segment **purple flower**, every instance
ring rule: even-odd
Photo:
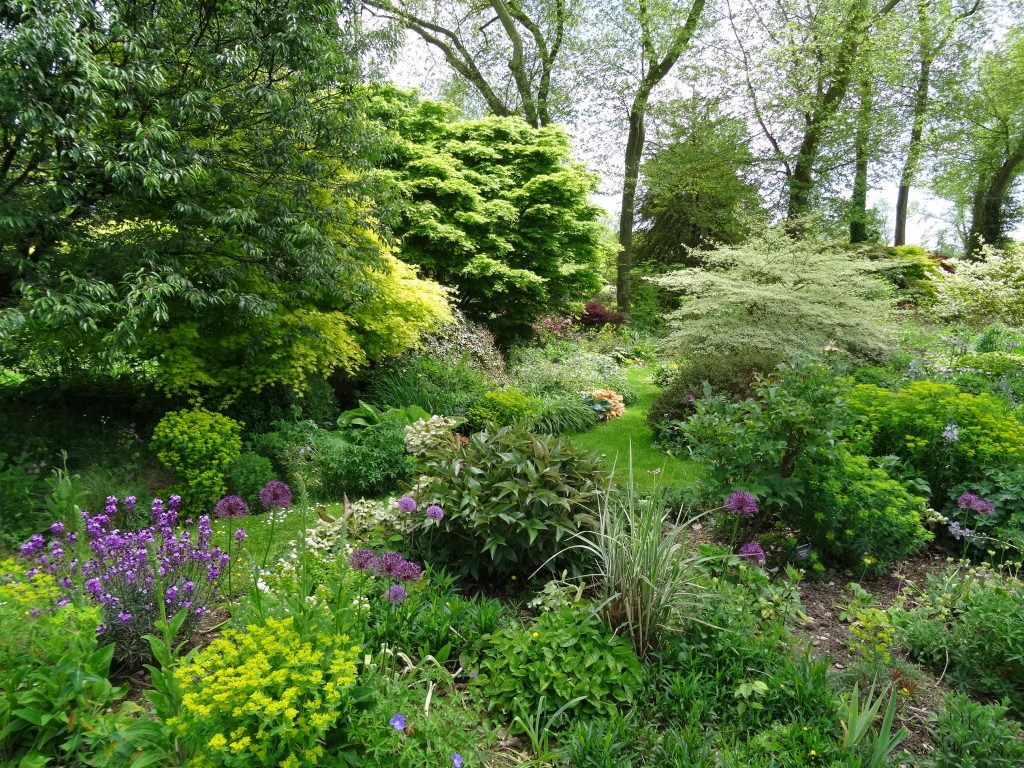
[[[235,541],[242,542],[246,537],[246,531],[243,529],[237,529],[234,534]]]
[[[954,539],[958,540],[965,539],[970,540],[974,535],[974,531],[962,527],[959,522],[953,521],[949,526],[949,530]]]
[[[134,495],[130,495],[124,498],[124,503],[129,512],[133,510],[137,503],[137,499]]]
[[[38,619],[42,615],[41,611],[37,608],[32,608],[29,612],[32,619]]]
[[[402,603],[407,598],[407,593],[403,586],[394,583],[388,590],[386,594],[386,599],[391,603],[397,605]]]
[[[746,491],[737,491],[730,494],[725,503],[725,509],[732,513],[745,518],[751,518],[755,516],[758,510],[757,499]]]
[[[403,557],[398,552],[386,552],[373,560],[370,565],[371,569],[379,573],[387,575],[397,575],[397,571],[400,565],[405,562]]]
[[[360,549],[352,552],[349,558],[349,565],[356,570],[366,570],[374,560],[375,556],[372,550],[366,549]]]
[[[28,541],[21,545],[20,550],[21,555],[27,558],[34,556],[43,550],[45,546],[45,542],[44,537],[40,534],[33,534]]]
[[[397,506],[400,511],[404,513],[410,513],[415,511],[417,507],[416,501],[410,496],[404,496],[397,500]]]
[[[761,566],[766,562],[766,556],[762,547],[755,541],[751,541],[740,547],[738,553],[740,557]]]
[[[65,529],[65,525],[61,522],[53,522],[49,529],[53,535],[59,535],[63,533]]]
[[[463,761],[461,757],[458,753],[454,753],[451,757],[452,764],[454,768],[462,768],[463,764]]]
[[[274,480],[267,483],[260,492],[260,499],[262,506],[266,509],[271,510],[277,508],[287,508],[291,506],[292,502],[292,492],[289,486],[285,483],[279,480]]]
[[[444,517],[443,509],[437,504],[428,506],[425,513],[428,518],[435,521],[441,521]]]
[[[683,396],[682,401],[683,403],[688,404],[694,403],[696,401],[696,397],[692,394],[687,394]]]
[[[973,493],[965,492],[958,498],[957,503],[959,508],[973,511],[986,516],[991,516],[995,514],[995,508],[993,503],[984,499]]]
[[[407,726],[406,718],[400,714],[395,714],[389,721],[390,726],[399,732],[403,732]]]
[[[415,581],[421,578],[423,570],[417,564],[404,560],[395,567],[393,575],[401,581]]]
[[[226,495],[215,506],[215,515],[219,518],[238,517],[247,515],[250,512],[248,506],[242,498],[236,495]]]
[[[118,613],[118,620],[121,625],[127,624],[131,621],[133,617],[131,613],[122,611]]]

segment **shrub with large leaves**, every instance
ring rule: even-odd
[[[450,570],[475,579],[506,579],[514,575],[528,576],[540,567],[553,572],[574,565],[575,550],[564,552],[569,540],[595,509],[598,496],[608,481],[599,458],[576,448],[566,439],[521,432],[510,427],[474,433],[466,443],[435,452],[428,460],[428,472],[435,478],[427,494],[444,508],[444,519],[438,522],[424,518],[420,529],[434,561],[445,564]]]

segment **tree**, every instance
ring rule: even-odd
[[[403,259],[420,266],[425,274],[457,289],[459,306],[471,318],[486,323],[504,343],[529,334],[531,324],[541,313],[565,312],[567,305],[597,290],[600,266],[611,254],[610,234],[600,222],[601,210],[588,201],[597,184],[596,176],[571,159],[568,138],[563,130],[553,125],[534,129],[518,117],[490,117],[476,121],[459,120],[453,109],[389,88],[380,88],[377,105],[381,118],[398,136],[389,166],[407,201],[394,227]]]
[[[165,390],[227,393],[280,380],[300,389],[308,372],[358,366],[368,358],[363,343],[379,333],[367,311],[396,281],[410,277],[389,255],[373,228],[370,188],[360,158],[374,154],[376,141],[361,114],[359,56],[371,40],[339,27],[344,3],[228,2],[142,4],[117,0],[99,5],[83,0],[42,0],[28,4],[5,1],[0,8],[0,191],[0,325],[8,362],[49,337],[61,355],[82,360],[157,360]],[[444,315],[436,286],[423,283],[425,298],[412,317]]]
[[[639,200],[636,251],[638,261],[670,265],[691,262],[690,251],[719,244],[736,245],[749,234],[750,228],[763,209],[763,202],[756,188],[745,176],[754,160],[748,145],[746,126],[742,120],[722,114],[716,104],[694,98],[673,103],[663,108],[671,115],[663,137],[655,140],[653,152],[642,168],[642,189]]]

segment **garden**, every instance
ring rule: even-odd
[[[594,199],[601,183],[541,103],[501,109],[509,89],[481,89],[496,51],[454,70],[487,96],[486,117],[462,84],[448,82],[437,100],[387,82],[380,70],[408,31],[455,36],[405,3],[113,3],[6,2],[0,15],[0,234],[0,765],[15,768],[311,768],[643,768],[1017,768],[1024,765],[1024,249],[1011,235],[1012,183],[1002,193],[1006,217],[972,222],[961,249],[886,244],[849,211],[836,218],[830,178],[784,215],[772,183],[751,183],[754,144],[737,151],[740,121],[690,101],[658,102],[658,142],[644,155],[641,109],[636,228],[614,234]],[[498,68],[525,89],[524,54],[551,75],[546,25],[563,23],[573,51],[585,50],[584,17],[531,20],[534,5],[492,3],[499,25],[534,40]],[[1023,35],[1011,31],[964,60],[976,110],[1024,65]],[[892,80],[867,26],[838,62]],[[854,110],[814,123],[825,133],[845,116],[852,130],[823,138],[822,154],[860,138],[864,81]],[[699,2],[657,9],[665,28],[706,36]],[[887,44],[939,27],[921,2]],[[604,30],[609,36],[651,21],[645,9]],[[689,177],[709,180],[707,189],[679,192]]]

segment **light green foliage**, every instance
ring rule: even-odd
[[[603,497],[593,526],[579,535],[577,544],[593,558],[601,591],[601,612],[606,622],[613,630],[630,638],[637,653],[643,656],[664,646],[664,636],[680,630],[700,615],[709,596],[702,579],[702,568],[709,559],[690,552],[685,544],[687,523],[673,524],[663,506],[654,499],[637,499],[634,488],[629,486],[623,498],[607,494]]]
[[[43,572],[28,578],[26,564],[12,559],[0,560],[0,623],[4,628],[0,641],[0,759],[7,765],[44,765],[61,758],[68,752],[84,757],[89,754],[86,739],[89,731],[101,727],[102,719],[117,717],[106,713],[125,694],[125,688],[115,688],[108,679],[114,646],[98,647],[95,629],[101,621],[98,608],[72,603],[59,608],[54,605],[63,594],[55,579]]]
[[[338,419],[338,425],[340,429],[353,431],[367,427],[376,426],[387,421],[395,422],[407,426],[431,417],[430,413],[415,405],[402,408],[391,408],[383,411],[359,400],[359,407],[343,412]]]
[[[597,412],[587,404],[579,394],[572,393],[563,395],[552,395],[542,398],[533,425],[534,431],[543,434],[559,435],[569,433],[585,432],[595,426],[599,420]]]
[[[276,766],[295,768],[320,764],[325,753],[324,738],[345,715],[357,675],[356,660],[360,651],[346,636],[304,631],[291,616],[281,620],[270,618],[243,631],[228,630],[174,673],[182,694],[182,713],[167,723],[194,752],[203,756],[202,764],[209,767]]]
[[[638,261],[670,265],[688,262],[690,250],[721,244],[736,244],[748,236],[755,215],[760,213],[763,203],[756,187],[740,174],[754,160],[747,143],[747,130],[741,119],[722,115],[716,106],[695,98],[688,101],[675,101],[663,107],[669,117],[669,124],[656,150],[642,167],[643,185],[638,208],[639,225],[635,244]]]
[[[366,399],[375,405],[398,408],[416,405],[431,413],[455,417],[464,416],[468,408],[488,389],[489,383],[484,375],[467,361],[449,362],[434,358],[426,354],[418,353],[399,357],[382,364],[373,371],[366,393]]]
[[[980,260],[956,262],[953,274],[942,274],[936,282],[937,298],[936,312],[942,319],[963,321],[972,323],[1000,321],[1015,326],[1024,325],[1024,247],[1011,245],[1002,250],[987,247],[982,251]]]
[[[426,275],[458,290],[460,308],[471,318],[487,324],[503,341],[529,335],[532,320],[596,290],[599,265],[610,251],[609,234],[600,221],[601,211],[588,200],[596,186],[596,177],[571,158],[568,138],[562,129],[551,126],[534,129],[518,118],[492,117],[475,121],[459,121],[451,110],[389,87],[377,91],[378,116],[397,134],[390,167],[408,202],[394,230],[400,241],[402,258],[423,268]]]
[[[872,594],[857,583],[851,583],[846,586],[853,594],[852,601],[839,613],[839,618],[848,622],[850,633],[853,639],[848,644],[851,650],[867,662],[872,669],[878,670],[892,661],[891,651],[895,638],[890,615],[885,611],[874,606]]]
[[[960,693],[953,693],[946,697],[945,707],[929,718],[932,724],[930,731],[934,747],[924,763],[926,768],[1009,768],[1024,764],[1024,736],[1017,721],[1007,718],[1007,707],[998,703],[988,704],[979,703]]]
[[[518,387],[508,387],[487,392],[473,405],[466,411],[466,417],[469,423],[480,430],[492,426],[502,427],[516,425],[526,428],[531,426],[534,417],[540,407],[540,400],[527,395]]]
[[[856,386],[850,394],[850,409],[864,420],[864,447],[875,456],[897,455],[911,465],[929,483],[932,502],[937,508],[947,504],[951,486],[983,476],[985,469],[1012,466],[1024,455],[1024,425],[1002,399],[986,394],[974,395],[961,392],[953,385],[918,380],[895,392],[866,384]],[[957,436],[955,440],[943,436],[949,424],[956,424]]]
[[[681,355],[730,354],[746,348],[760,353],[818,352],[831,343],[857,356],[881,355],[890,334],[891,289],[878,277],[885,263],[863,257],[848,249],[812,239],[796,241],[772,231],[741,246],[721,248],[699,254],[701,266],[672,272],[652,279],[659,286],[682,295],[680,308],[669,314],[670,332],[665,345]]]
[[[1024,712],[1024,624],[1019,620],[1024,607],[1024,587],[1014,574],[1001,574],[984,567],[971,567],[961,562],[938,574],[929,576],[927,585],[914,597],[913,608],[893,608],[893,620],[900,643],[920,662],[936,671],[946,670],[946,679],[958,687],[981,696],[1007,699],[1009,708],[1018,716]]]
[[[567,439],[531,434],[508,428],[474,433],[465,445],[438,451],[428,458],[427,471],[435,479],[421,505],[435,501],[443,507],[445,516],[439,524],[424,518],[419,527],[431,561],[438,562],[466,577],[504,581],[513,575],[528,576],[540,567],[555,574],[562,568],[580,564],[578,554],[572,551],[558,556],[595,508],[597,496],[608,481],[597,456],[576,448]]]
[[[566,607],[543,613],[529,625],[513,624],[484,638],[477,662],[478,677],[473,688],[492,711],[508,720],[519,714],[525,719],[540,710],[549,715],[567,705],[564,715],[554,727],[561,728],[576,718],[586,719],[610,716],[622,709],[630,710],[639,695],[645,671],[628,641],[612,634],[586,609]]]
[[[150,446],[162,465],[177,474],[183,484],[181,493],[184,504],[190,509],[207,511],[226,491],[225,476],[232,464],[241,454],[241,425],[229,417],[201,408],[166,413],[155,428]]]

